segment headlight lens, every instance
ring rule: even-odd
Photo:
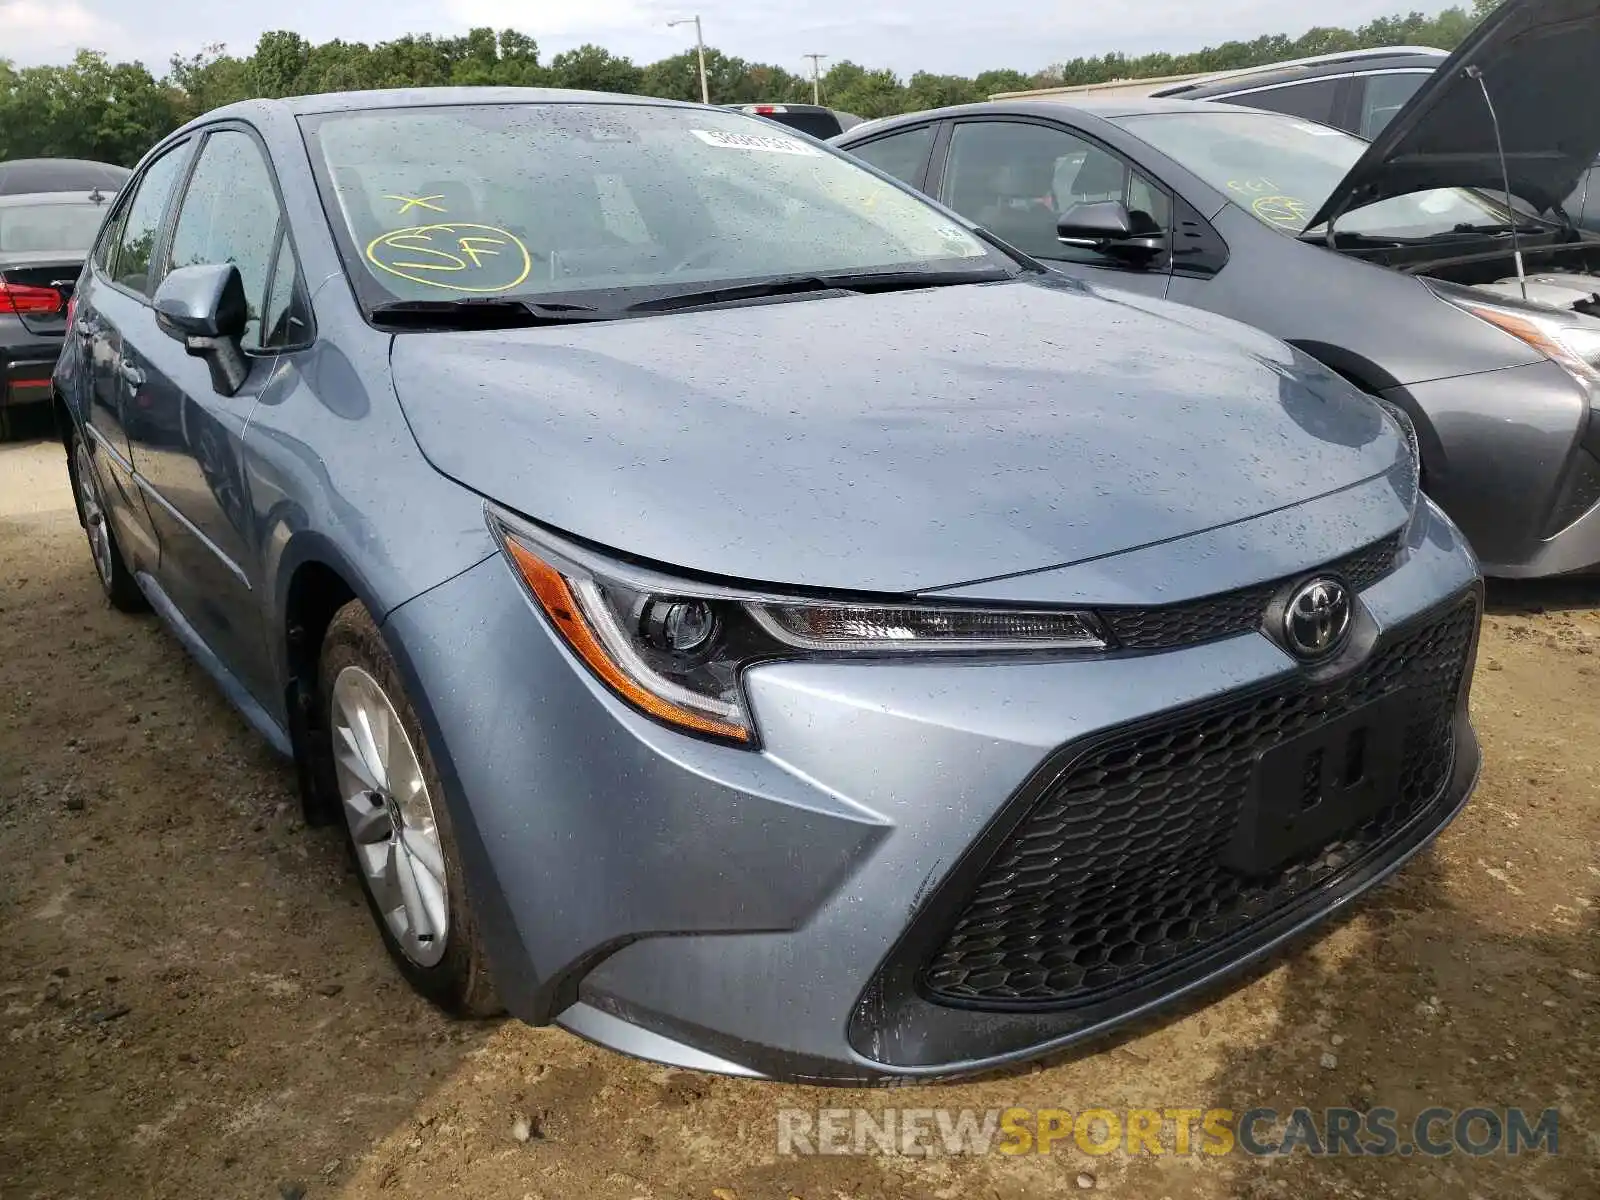
[[[1482,320],[1517,338],[1556,362],[1582,382],[1600,384],[1600,323],[1575,314],[1569,315],[1552,311],[1549,316],[1521,309],[1471,301],[1454,295],[1443,295],[1445,299]]]
[[[780,641],[798,648],[821,651],[975,650],[1100,649],[1106,645],[1095,621],[1086,614],[1052,611],[991,610],[942,607],[785,604],[751,604],[748,609],[762,627]]]
[[[1420,486],[1421,460],[1419,439],[1414,423],[1406,412],[1393,402],[1381,397],[1373,397],[1395,422],[1406,441],[1413,471],[1412,482],[1413,487]]]
[[[525,588],[566,644],[611,691],[647,715],[683,730],[748,745],[755,743],[755,731],[739,681],[743,668],[763,661],[806,654],[1058,651],[1095,651],[1108,645],[1097,619],[1088,612],[975,608],[924,604],[857,604],[758,594],[674,579],[603,559],[499,513],[490,513],[491,528]]]

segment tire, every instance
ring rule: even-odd
[[[319,659],[318,706],[327,734],[318,767],[324,793],[343,816],[348,848],[370,910],[392,959],[414,989],[446,1012],[471,1019],[500,1013],[486,950],[466,894],[464,870],[444,794],[427,742],[392,658],[370,614],[358,600],[339,610],[325,634]]]
[[[88,442],[75,430],[71,437],[68,464],[80,525],[84,528],[96,574],[112,607],[127,614],[148,610],[148,603],[127,566],[114,530],[109,520],[99,479],[94,469]]]

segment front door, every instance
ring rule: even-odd
[[[1100,286],[1164,297],[1172,271],[1170,251],[1136,264],[1096,249],[1061,244],[1055,231],[1059,218],[1077,204],[1116,200],[1170,237],[1173,205],[1168,194],[1113,151],[1058,124],[1012,119],[980,119],[955,122],[940,178],[928,186],[942,202],[1013,245],[1053,267]]]

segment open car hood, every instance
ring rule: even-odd
[[[1481,72],[1499,122],[1512,194],[1549,213],[1566,199],[1600,152],[1600,108],[1595,87],[1600,66],[1600,6],[1592,0],[1508,0],[1483,20],[1380,133],[1306,226],[1311,229],[1352,209],[1402,195],[1443,187],[1472,187],[1501,192],[1505,186],[1489,109],[1472,67]]]

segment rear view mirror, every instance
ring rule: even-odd
[[[248,304],[237,266],[226,263],[180,267],[168,273],[157,289],[153,302],[158,326],[171,337],[183,341],[189,355],[207,359],[214,390],[223,395],[233,395],[241,388],[250,368],[240,343],[249,319]]]
[[[1150,259],[1165,249],[1165,233],[1144,213],[1131,213],[1122,202],[1105,201],[1076,204],[1058,219],[1057,238],[1062,244],[1090,248],[1112,256],[1125,258],[1136,262]]]

